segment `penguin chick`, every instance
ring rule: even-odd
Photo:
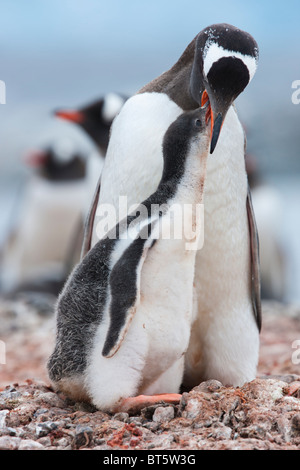
[[[161,180],[156,191],[116,226],[90,250],[72,272],[58,300],[56,313],[57,319],[56,345],[47,365],[50,378],[56,390],[60,390],[76,400],[90,401],[97,408],[110,412],[128,409],[128,400],[130,405],[144,402],[139,395],[146,395],[146,402],[157,402],[164,393],[164,400],[180,400],[179,392],[184,370],[184,355],[188,347],[194,315],[192,297],[196,253],[200,245],[201,221],[196,209],[202,206],[206,171],[206,164],[210,142],[210,106],[180,114],[169,127],[163,140],[164,167]]]

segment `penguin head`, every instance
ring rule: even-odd
[[[251,35],[231,25],[225,24],[217,24],[206,28],[199,34],[196,40],[196,45],[195,56],[191,81],[191,92],[195,100],[202,105],[209,100],[211,108],[211,122],[212,128],[211,151],[212,154],[216,146],[227,111],[235,100],[243,91],[251,81],[256,72],[259,52],[257,43]]]
[[[207,102],[203,107],[182,113],[169,127],[165,134],[163,141],[163,149],[164,165],[163,178],[166,179],[176,175],[176,178],[181,177],[184,171],[185,166],[185,162],[191,154],[196,156],[196,158],[206,158],[208,154],[211,135],[211,126],[210,121],[211,109]]]
[[[84,178],[86,173],[86,157],[78,152],[73,143],[66,139],[62,139],[43,149],[35,150],[31,150],[27,152],[24,159],[26,164],[35,169],[36,173],[41,177],[52,182],[65,182],[72,181]]]
[[[110,128],[113,120],[119,112],[126,100],[126,98],[116,93],[108,93],[102,98],[78,109],[68,110],[57,110],[54,112],[55,116],[65,120],[73,122],[80,126],[85,131],[98,147],[103,155],[105,156],[108,144]]]

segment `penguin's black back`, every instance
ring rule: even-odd
[[[109,268],[110,257],[115,244],[116,240],[107,239],[97,243],[93,249],[87,254],[79,265],[74,270],[58,300],[57,309],[57,338],[55,350],[49,360],[48,365],[49,375],[52,380],[57,381],[66,376],[76,373],[82,373],[85,369],[87,365],[87,353],[92,343],[92,339],[95,332],[94,325],[101,322],[103,312],[103,308],[106,302],[108,279],[110,271]]]

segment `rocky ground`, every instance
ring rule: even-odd
[[[84,449],[107,450],[196,450],[200,449],[207,450],[300,450],[300,346],[293,342],[300,341],[300,309],[275,303],[265,303],[259,367],[257,379],[241,388],[226,387],[216,381],[205,382],[188,393],[183,394],[180,403],[173,405],[162,404],[147,407],[133,414],[121,413],[110,415],[93,409],[83,403],[74,403],[65,397],[55,394],[49,384],[45,368],[45,363],[52,349],[53,341],[53,319],[51,311],[51,299],[23,297],[13,301],[0,301],[0,344],[6,348],[5,354],[6,364],[0,364],[0,449],[27,450],[63,450]]]

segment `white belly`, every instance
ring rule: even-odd
[[[103,319],[97,330],[94,340],[86,376],[86,383],[94,404],[101,409],[109,409],[122,398],[139,394],[168,393],[178,393],[183,378],[183,359],[189,343],[192,320],[192,299],[195,252],[191,251],[185,253],[182,247],[184,242],[180,240],[159,240],[148,252],[141,271],[140,288],[140,298],[134,315],[127,332],[116,354],[109,358],[102,357],[102,350],[109,326],[109,309],[105,309]],[[107,393],[107,384],[109,384],[109,393]]]
[[[226,305],[236,304],[237,296],[244,300],[249,294],[250,252],[248,222],[246,209],[247,187],[247,179],[244,160],[244,134],[235,111],[232,107],[229,111],[221,133],[220,141],[214,154],[209,156],[207,170],[207,179],[205,183],[205,203],[204,244],[197,257],[197,271],[196,276],[199,298],[200,296],[199,307],[201,311],[210,311],[216,308],[216,304],[223,306],[226,298]]]
[[[195,282],[198,299],[198,313],[196,322],[193,326],[189,350],[186,356],[186,370],[185,385],[192,386],[198,384],[201,380],[215,378],[226,384],[241,385],[246,381],[254,379],[258,357],[259,341],[258,331],[253,314],[250,291],[250,250],[248,221],[246,209],[247,181],[243,156],[244,152],[244,141],[243,132],[233,107],[226,120],[216,152],[209,157],[205,197],[204,246],[197,254],[195,274]]]
[[[161,240],[149,252],[142,271],[141,282],[141,301],[139,315],[143,318],[142,322],[147,336],[149,346],[144,374],[148,382],[159,376],[158,369],[162,372],[166,370],[182,357],[187,349],[189,341],[192,321],[192,301],[195,255],[192,251],[184,252],[181,241]]]

